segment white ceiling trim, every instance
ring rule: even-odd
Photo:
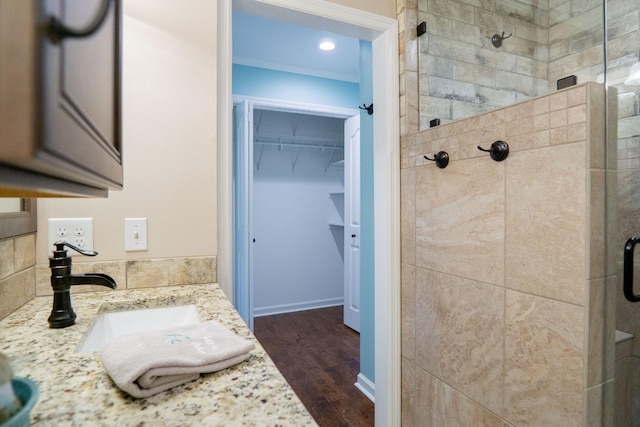
[[[388,30],[389,18],[324,0],[233,0],[233,10],[246,13],[259,15],[266,18],[295,23],[304,26],[328,31],[359,39],[372,41],[378,36]],[[335,16],[341,16],[340,21],[335,20]],[[366,26],[361,25],[366,21]]]
[[[239,95],[233,95],[232,98],[234,105],[244,101],[250,101],[254,108],[276,110],[276,111],[302,113],[330,117],[342,118],[346,119],[360,113],[358,109],[330,106],[292,101],[287,101],[258,97]]]

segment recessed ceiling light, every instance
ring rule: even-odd
[[[328,51],[335,49],[335,44],[333,41],[327,40],[323,40],[319,45],[319,47],[321,50]]]

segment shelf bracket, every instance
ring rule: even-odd
[[[261,124],[263,116],[263,111],[261,110],[257,110],[257,119],[255,122],[255,132],[257,135],[260,131]]]
[[[328,168],[331,163],[335,150],[336,149],[331,149],[331,151],[328,158],[327,163],[326,161],[324,171],[327,172],[328,170]]]
[[[339,150],[341,148],[336,145],[339,143],[335,142],[334,143],[333,147],[327,147],[327,149],[331,151],[330,152],[327,162],[326,161],[325,166],[324,171],[327,172],[328,170],[329,164],[330,166],[335,152],[338,148]]]
[[[256,164],[258,172],[260,170],[260,166],[264,149],[264,145],[261,145],[258,157]]]
[[[296,153],[295,157],[292,163],[292,172],[295,172],[295,167],[299,158],[300,151],[300,147],[298,147]]]
[[[294,138],[297,134],[297,132],[300,120],[300,115],[296,114],[294,117],[292,125],[292,134]]]

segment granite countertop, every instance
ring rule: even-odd
[[[164,426],[316,426],[315,422],[259,343],[248,329],[217,284],[210,284],[83,293],[72,295],[72,304],[77,315],[76,324],[64,329],[49,329],[47,319],[51,311],[52,297],[37,297],[0,322],[0,350],[9,356],[16,375],[29,378],[38,384],[41,396],[31,414],[32,425],[42,426],[86,426],[90,425],[119,426],[143,425]],[[187,304],[196,304],[202,321],[214,319],[225,325],[239,335],[255,342],[255,347],[249,360],[219,372],[203,375],[197,380],[144,399],[135,399],[118,389],[104,370],[99,353],[83,353],[75,351],[99,312]]]

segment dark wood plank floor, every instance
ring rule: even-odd
[[[342,306],[254,318],[254,331],[255,335],[316,421],[321,427],[356,426],[374,426],[374,404],[354,386],[359,372],[359,334],[342,324]]]

